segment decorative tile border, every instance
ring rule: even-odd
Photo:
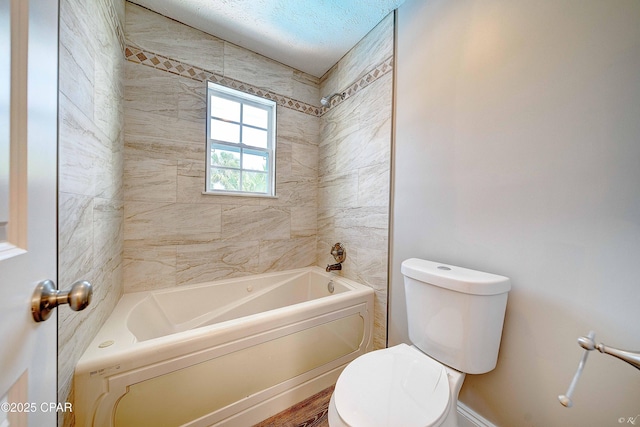
[[[198,67],[193,66],[155,53],[127,45],[124,49],[125,58],[132,62],[142,64],[163,71],[202,82],[209,81],[261,97],[275,101],[278,105],[314,116],[320,117],[330,109],[352,96],[389,72],[393,70],[393,57],[388,58],[365,75],[344,90],[345,96],[344,100],[336,96],[329,107],[319,107],[261,88],[227,77],[222,76]]]
[[[340,92],[345,94],[344,98],[336,97],[332,100],[329,107],[324,107],[321,115],[325,113],[328,109],[336,106],[343,102],[385,75],[393,70],[393,62],[394,64],[393,55],[383,61],[362,77],[347,87],[344,91]]]

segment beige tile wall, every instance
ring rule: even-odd
[[[376,289],[376,348],[385,347],[392,89],[393,15],[388,16],[321,80],[132,4],[126,3],[126,42],[135,52],[145,52],[144,58],[131,57],[125,65],[125,254],[124,278],[126,291],[154,289],[281,269],[333,262],[327,251],[337,240],[346,244],[349,255],[342,274]],[[184,72],[178,76],[176,64],[155,67],[150,55],[219,76],[301,102],[317,105],[321,94],[346,91],[348,97],[319,115],[278,106],[277,199],[201,195],[204,183],[205,82]]]
[[[59,283],[65,288],[80,277],[94,283],[94,303],[84,312],[59,311],[59,400],[73,402],[72,375],[76,362],[124,291],[152,289],[327,262],[326,250],[331,242],[342,241],[348,246],[349,258],[342,273],[376,288],[376,347],[384,346],[385,326],[387,237],[391,87],[389,70],[392,45],[392,21],[389,17],[323,78],[322,91],[316,78],[121,0],[80,1],[60,0],[60,122]],[[124,44],[172,58],[218,75],[244,82],[278,96],[277,199],[202,196],[204,181],[204,141],[205,89],[204,82],[123,60]],[[320,95],[349,87],[349,98],[321,116],[318,106]],[[59,420],[63,425],[73,425],[73,416]]]
[[[73,401],[72,381],[75,364],[122,294],[123,209],[123,158],[124,150],[122,96],[123,59],[120,20],[124,13],[124,2],[120,0],[102,0],[89,2],[78,0],[61,0],[59,47],[60,56],[59,99],[59,219],[58,285],[62,289],[81,279],[89,280],[95,289],[91,306],[81,312],[74,312],[65,307],[59,308],[58,391],[58,401]],[[73,413],[66,413],[66,417],[59,416],[60,425],[73,425]]]
[[[331,245],[339,241],[347,248],[347,258],[343,265],[343,275],[372,287],[376,291],[374,347],[382,348],[386,347],[387,275],[389,220],[390,169],[392,107],[392,91],[393,87],[391,67],[393,55],[394,19],[391,13],[329,71],[321,80],[321,93],[325,95],[347,91],[347,98],[328,110],[322,117],[319,149],[318,230],[317,260],[320,265],[335,262],[329,253]],[[355,88],[355,95],[350,95]]]
[[[318,150],[320,118],[278,105],[277,113],[277,199],[203,195],[205,172],[205,144],[206,82],[128,61],[125,65],[124,280],[126,292],[168,287],[287,268],[296,268],[315,264],[316,257]],[[130,3],[126,3],[125,33],[127,45],[294,99],[315,105],[319,104],[319,79],[303,73]]]

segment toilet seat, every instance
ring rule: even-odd
[[[405,344],[401,344],[390,348],[365,354],[348,365],[338,379],[334,393],[335,405],[338,415],[349,425],[355,427],[387,427],[391,426],[418,427],[437,426],[445,416],[450,401],[449,383],[445,367],[418,350]]]

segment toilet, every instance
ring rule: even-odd
[[[402,344],[365,354],[352,361],[339,376],[329,406],[328,420],[331,427],[457,427],[457,400],[466,374],[482,374],[495,369],[499,349],[508,294],[511,287],[510,280],[506,277],[420,259],[412,258],[403,262],[401,268],[404,280],[409,338],[413,345]]]

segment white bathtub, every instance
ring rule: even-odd
[[[372,348],[373,310],[373,289],[317,268],[316,267],[266,274],[151,292],[125,294],[77,364],[75,375],[75,413],[77,426],[239,426],[246,427],[262,420],[333,384],[346,364]]]

